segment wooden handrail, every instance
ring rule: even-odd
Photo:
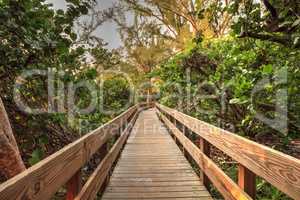
[[[270,148],[247,139],[199,120],[182,113],[178,111],[159,104],[156,104],[157,109],[164,115],[175,119],[180,123],[211,144],[231,157],[242,165],[241,170],[246,170],[242,168],[244,167],[248,172],[244,173],[245,176],[252,172],[261,177],[286,194],[295,199],[300,199],[300,160]],[[200,156],[204,158],[202,167],[206,166],[209,167],[201,170],[210,170],[212,166],[207,166],[206,159],[208,161],[204,155],[197,152],[193,155]],[[165,121],[169,128],[176,129],[171,131],[174,133],[178,133],[177,129],[173,124],[173,126],[167,121],[165,116]],[[212,174],[207,174],[211,180],[214,178]],[[181,142],[186,142],[183,138]],[[240,184],[244,183],[241,179]],[[187,144],[186,148],[189,149]],[[242,174],[240,171],[240,177]],[[239,178],[245,178],[244,176]],[[192,150],[195,151],[194,147]],[[197,157],[193,159],[198,159]]]
[[[130,108],[122,114],[104,125],[65,147],[22,173],[0,185],[0,200],[15,199],[28,199],[32,200],[49,199],[65,184],[78,173],[81,167],[91,158],[93,154],[111,138],[128,120],[142,108],[148,104],[139,104]],[[73,197],[73,194],[69,195]]]

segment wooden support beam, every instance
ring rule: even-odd
[[[256,195],[256,175],[248,169],[242,165],[240,163],[238,166],[238,185],[250,196],[254,199],[255,199]]]
[[[204,139],[200,137],[199,137],[198,141],[196,142],[198,142],[198,146],[205,155],[209,158],[210,158],[210,144]],[[211,185],[211,183],[208,177],[203,171],[204,170],[201,170],[200,175],[200,177],[202,181],[204,186],[209,190]]]
[[[74,174],[72,178],[68,181],[67,186],[67,191],[66,200],[74,200],[75,198],[79,193],[82,187],[81,180],[81,170],[80,170]]]
[[[107,155],[109,151],[109,147],[108,143],[105,143],[99,150],[101,162],[104,160]],[[98,190],[101,192],[103,192],[105,189],[109,182],[109,173],[104,182],[103,183],[100,189]],[[119,130],[123,130],[121,127]]]
[[[102,146],[99,150],[100,156],[100,160],[103,160],[108,152],[109,148],[108,150],[108,144],[106,141],[106,143],[102,145]]]
[[[181,125],[183,135],[186,136],[187,134],[187,130],[185,126],[183,125],[185,124],[181,124],[182,126]],[[188,158],[188,154],[185,149],[183,145],[182,146],[182,151],[185,157]]]

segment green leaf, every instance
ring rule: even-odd
[[[293,44],[294,42],[294,46],[297,46],[300,42],[300,37],[297,37],[295,38]]]
[[[47,136],[45,135],[44,135],[40,137],[39,140],[39,144],[45,144],[43,145],[49,144],[49,140]]]
[[[70,36],[73,41],[75,41],[77,38],[77,34],[75,33],[71,33]]]
[[[244,104],[248,102],[248,100],[246,99],[244,100],[239,98],[236,98],[232,99],[228,102],[231,104]]]
[[[57,15],[64,15],[64,11],[62,9],[58,9],[60,10],[57,10],[56,14],[57,12]]]
[[[296,27],[296,26],[300,25],[300,19],[297,19],[292,25],[292,27]]]
[[[42,157],[43,157],[43,153],[41,149],[36,149],[36,151],[35,149],[31,155],[31,158],[29,160],[30,165],[32,166],[36,164],[40,161],[41,161]]]
[[[236,104],[240,102],[240,99],[236,98],[232,99],[231,99],[229,103],[232,104]]]
[[[265,65],[263,68],[263,73],[266,74],[271,74],[273,71],[273,66],[271,65]]]
[[[286,21],[282,23],[278,26],[281,27],[283,27],[288,26],[294,23],[291,21]]]

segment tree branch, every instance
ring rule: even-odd
[[[292,41],[290,37],[288,36],[277,36],[265,33],[265,34],[256,33],[250,32],[243,32],[239,37],[239,38],[243,38],[248,37],[262,40],[274,42],[282,44],[286,46],[291,45],[292,43]]]
[[[276,20],[278,19],[278,14],[276,10],[268,0],[262,0],[263,2],[263,3],[267,9],[270,13],[273,19]]]

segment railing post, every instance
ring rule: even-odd
[[[176,129],[177,127],[177,121],[175,117],[173,117],[173,123],[175,127]],[[174,139],[177,145],[179,144],[179,143],[175,135],[174,134]]]
[[[147,106],[151,105],[150,104],[150,90],[148,88],[147,95]]]
[[[177,127],[176,124],[176,119],[172,116],[170,114],[170,120],[175,127]],[[173,133],[172,135],[174,140],[176,144],[178,144],[177,141],[177,139]],[[172,134],[172,131],[171,132]]]
[[[108,143],[104,143],[106,144],[103,144],[99,150],[100,157],[101,163],[102,161],[105,157],[107,154],[109,150],[109,148]],[[109,175],[106,179],[106,182],[103,183],[103,187],[99,190],[102,191],[106,188],[106,187],[109,181]]]
[[[104,143],[99,150],[100,158],[100,160],[103,160],[108,152],[108,144],[106,143]]]
[[[184,124],[181,124],[182,132],[185,137],[186,137],[186,128]],[[182,146],[182,151],[185,157],[187,157],[187,154],[185,149],[183,145]]]
[[[66,200],[74,200],[79,193],[81,189],[82,185],[81,184],[81,170],[80,170],[75,174],[74,174],[72,178],[68,181],[67,186],[67,191]]]
[[[256,175],[251,171],[242,165],[240,163],[238,166],[238,184],[248,195],[254,199],[256,198]]]
[[[204,139],[200,137],[198,140],[198,144],[201,150],[206,156],[210,157],[210,144]],[[209,179],[201,169],[200,176],[200,177],[204,186],[209,190],[211,183]]]

